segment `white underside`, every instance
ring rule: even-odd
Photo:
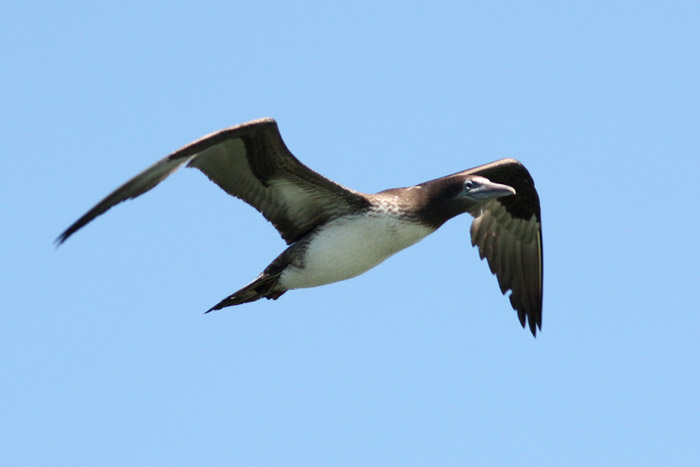
[[[301,267],[290,265],[282,274],[278,284],[286,289],[313,287],[352,278],[367,271],[399,251],[418,242],[435,230],[419,224],[401,221],[399,217],[382,213],[371,213],[352,217],[344,217],[330,222],[313,238],[303,258]]]

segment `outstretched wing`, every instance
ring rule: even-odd
[[[296,159],[284,144],[274,119],[266,118],[231,127],[208,135],[174,152],[148,168],[115,190],[63,232],[56,240],[58,245],[95,218],[117,204],[140,195],[154,187],[185,163],[198,169],[228,193],[243,200],[261,212],[275,227],[288,244],[294,242],[319,223],[352,210],[368,206],[369,202],[359,193],[344,187],[311,170]]]
[[[543,271],[543,257],[540,204],[533,180],[526,168],[516,159],[503,159],[498,161],[471,169],[466,172],[483,176],[494,182],[508,185],[516,189],[516,194],[492,200],[484,206],[471,225],[471,243],[477,246],[482,259],[486,257],[492,273],[496,274],[502,293],[511,290],[510,300],[512,307],[517,311],[520,322],[524,328],[527,321],[534,336],[538,327],[541,331],[542,315]]]

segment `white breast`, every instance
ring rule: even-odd
[[[279,284],[288,289],[312,287],[352,278],[367,271],[397,252],[416,243],[434,231],[431,227],[404,221],[398,215],[372,211],[366,214],[340,218],[328,223],[314,236],[298,266],[291,265],[283,271]]]

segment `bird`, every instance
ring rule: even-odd
[[[211,133],[173,152],[132,178],[108,195],[59,235],[55,241],[57,247],[94,219],[119,203],[139,196],[153,188],[184,164],[199,170],[227,193],[246,202],[260,212],[277,230],[288,246],[251,282],[210,308],[206,313],[226,307],[252,302],[263,298],[276,300],[289,290],[319,286],[356,277],[376,266],[391,256],[428,236],[453,217],[466,213],[473,217],[470,232],[472,246],[477,246],[480,258],[486,258],[492,273],[496,275],[502,294],[510,291],[509,299],[523,329],[527,325],[535,338],[542,325],[543,258],[540,202],[532,177],[522,163],[512,158],[503,159],[408,187],[387,189],[374,194],[366,194],[343,186],[306,167],[287,149],[274,118],[262,118]]]

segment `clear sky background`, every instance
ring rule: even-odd
[[[4,465],[688,465],[700,457],[700,318],[695,298],[700,284],[697,176],[700,166],[700,3],[696,2],[251,2],[4,2],[0,8],[1,219],[1,318],[0,451]],[[228,196],[197,171],[183,169],[147,195],[116,207],[54,250],[53,239],[112,189],[173,150],[209,132],[267,115],[276,118],[288,147],[310,168],[364,193],[411,185],[508,156],[519,158],[532,172],[542,201],[545,288],[543,330],[536,340],[522,327],[469,240],[469,216],[455,218],[435,234],[356,279],[204,315],[204,311],[254,278],[285,246],[272,226],[247,204]]]

